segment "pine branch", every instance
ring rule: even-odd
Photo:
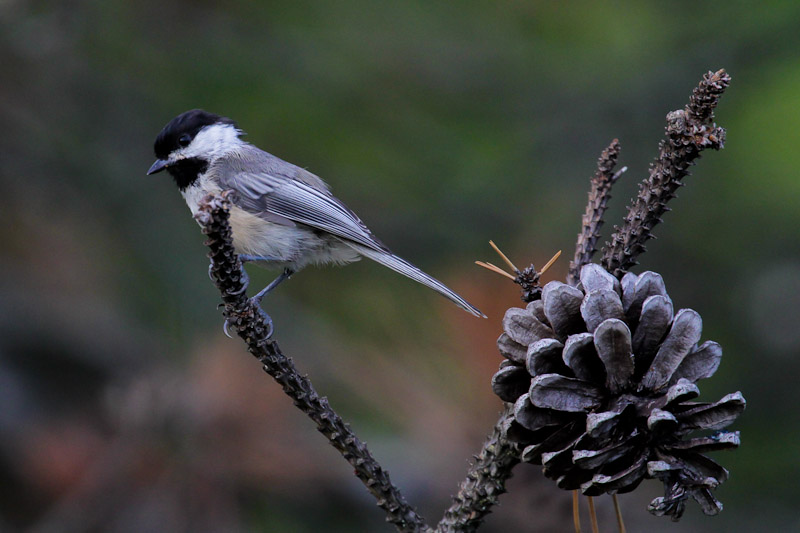
[[[389,476],[324,398],[319,397],[309,380],[298,373],[291,359],[283,354],[275,341],[269,338],[270,329],[263,311],[246,297],[247,279],[240,261],[233,248],[229,220],[230,202],[225,194],[205,197],[196,218],[209,238],[206,243],[211,261],[210,276],[221,293],[224,306],[223,313],[229,324],[246,343],[250,352],[262,363],[264,370],[274,378],[296,405],[316,423],[318,429],[354,468],[355,472],[399,531],[432,531],[391,482]],[[667,115],[666,138],[659,144],[659,155],[651,165],[648,178],[643,181],[621,228],[615,227],[615,233],[603,249],[603,266],[619,278],[636,262],[636,258],[645,250],[644,243],[653,237],[652,230],[667,210],[666,203],[673,198],[689,168],[706,148],[721,149],[724,143],[725,131],[713,124],[713,111],[731,79],[724,70],[706,74],[683,110],[673,111]],[[506,431],[513,419],[513,407],[507,404],[494,429],[477,456],[450,507],[437,527],[436,532],[471,532],[477,530],[505,490],[505,484],[520,461],[520,447],[507,439]],[[621,173],[612,174],[619,152],[619,143],[615,140],[601,155],[589,195],[589,199],[568,280],[576,285],[580,267],[592,259],[611,188]],[[532,266],[521,273],[512,266],[520,279],[531,283],[523,284],[523,299],[530,302],[542,296],[537,284],[540,274]]]
[[[488,437],[470,469],[465,480],[461,484],[458,494],[453,498],[453,503],[435,530],[440,533],[461,532],[472,532],[477,530],[484,518],[498,502],[499,495],[505,493],[505,482],[512,476],[512,470],[520,461],[520,453],[516,446],[507,440],[504,429],[510,421],[513,414],[513,404],[508,404],[496,424],[492,434]]]
[[[693,93],[688,104],[684,109],[671,112],[667,114],[666,138],[659,143],[659,155],[650,166],[649,175],[640,185],[638,196],[629,208],[622,227],[616,227],[610,242],[603,249],[602,265],[619,279],[628,269],[637,264],[636,258],[645,251],[645,242],[654,237],[652,231],[668,209],[666,203],[676,196],[677,189],[683,185],[683,178],[689,175],[689,169],[707,148],[718,150],[724,146],[725,130],[715,125],[713,112],[722,94],[728,86],[732,78],[722,69],[714,73],[708,72]]]
[[[577,285],[579,281],[579,273],[582,266],[590,262],[596,250],[596,244],[600,236],[599,231],[604,222],[603,218],[608,202],[611,197],[610,192],[612,186],[626,169],[625,168],[614,174],[614,170],[620,151],[620,142],[615,138],[611,143],[601,154],[597,162],[597,169],[592,179],[585,213],[582,218],[582,229],[577,238],[574,259],[570,262],[567,283],[573,286]]]
[[[317,428],[353,467],[356,475],[376,499],[379,507],[385,511],[388,521],[395,525],[398,531],[409,532],[430,531],[423,519],[405,500],[399,489],[392,485],[388,474],[371,455],[365,444],[358,439],[349,427],[329,405],[327,399],[318,395],[309,379],[299,374],[291,360],[282,353],[276,341],[269,339],[270,329],[263,311],[246,297],[247,279],[233,246],[229,221],[230,202],[227,193],[220,195],[209,195],[201,201],[200,209],[195,217],[208,237],[205,244],[210,248],[209,256],[211,260],[210,275],[221,294],[224,306],[223,313],[230,325],[246,343],[250,353],[262,363],[264,370],[278,382],[297,407],[316,423]]]

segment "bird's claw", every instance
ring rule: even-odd
[[[274,332],[274,325],[271,316],[262,309],[260,304],[262,297],[255,296],[249,299],[263,320],[267,328],[266,339],[270,339]],[[223,325],[223,333],[229,338],[233,338],[230,332],[231,322],[232,321],[227,317]]]
[[[288,268],[267,286],[254,296],[248,300],[260,315],[266,325],[267,329],[266,339],[270,339],[274,332],[274,328],[272,318],[261,308],[261,303],[264,297],[272,290],[283,281],[289,278],[294,272]],[[239,294],[244,291],[249,283],[249,278],[243,269],[243,276],[242,281],[244,285],[241,291],[237,291],[236,294]],[[230,319],[226,319],[222,329],[229,338],[233,337],[229,332],[230,323]]]
[[[241,284],[241,288],[237,290],[233,291],[227,291],[227,294],[233,296],[237,296],[241,294],[245,294],[249,286],[250,280],[248,275],[245,269],[241,269],[241,276],[240,280]]]
[[[260,293],[249,299],[253,306],[257,311],[257,312],[263,320],[268,330],[265,338],[270,339],[274,332],[274,328],[273,321],[270,315],[265,312],[261,306],[261,302],[264,296],[265,295]]]
[[[226,318],[224,323],[223,326],[223,331],[225,335],[229,338],[233,338],[229,331],[230,321],[230,320]]]
[[[243,267],[241,270],[242,277],[241,275],[241,282],[245,289],[249,286],[250,280],[249,276],[247,272]]]
[[[272,318],[265,312],[259,307],[259,310],[261,314],[267,329],[267,332],[264,339],[270,339],[274,332],[274,326]]]

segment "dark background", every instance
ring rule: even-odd
[[[655,480],[620,498],[630,531],[788,531],[798,527],[798,306],[800,302],[799,219],[800,3],[618,2],[345,2],[95,1],[32,2],[0,1],[0,216],[0,531],[391,531],[346,464],[251,359],[240,342],[223,337],[217,292],[207,278],[204,240],[168,175],[146,176],[155,136],[169,118],[199,106],[236,119],[253,143],[324,177],[386,244],[466,296],[490,317],[478,321],[433,293],[366,260],[345,269],[307,269],[266,300],[282,347],[369,444],[406,496],[435,524],[502,406],[488,384],[501,358],[494,347],[504,309],[520,303],[515,285],[472,264],[475,259],[499,261],[486,243],[493,238],[519,266],[541,265],[559,248],[565,253],[546,279],[564,279],[597,155],[616,136],[623,145],[621,163],[630,167],[615,189],[605,233],[618,222],[656,150],[668,111],[682,107],[704,72],[725,67],[734,78],[717,111],[717,122],[729,130],[725,150],[705,153],[636,269],[661,272],[677,308],[692,307],[704,316],[704,338],[719,341],[726,352],[718,375],[700,385],[707,400],[741,389],[749,407],[733,428],[742,430],[742,449],[714,456],[733,472],[716,494],[726,506],[719,517],[704,517],[693,503],[679,526],[649,515],[644,507],[660,490]],[[570,495],[542,480],[537,467],[521,466],[484,531],[569,531]],[[613,531],[609,497],[598,498],[603,529]],[[250,268],[255,285],[267,284],[273,273]]]

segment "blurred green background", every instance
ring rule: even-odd
[[[704,154],[637,268],[661,271],[677,308],[692,307],[705,317],[704,339],[720,341],[726,353],[717,376],[700,385],[707,400],[741,389],[749,407],[734,427],[742,431],[742,449],[715,455],[733,474],[716,492],[726,507],[719,517],[704,517],[692,502],[680,525],[648,515],[645,506],[660,490],[655,480],[621,499],[630,531],[797,531],[800,341],[796,310],[800,304],[800,149],[800,4],[793,2],[445,2],[45,1],[2,0],[0,4],[0,151],[2,235],[0,273],[0,531],[392,531],[348,467],[251,359],[240,342],[223,337],[216,290],[207,279],[204,240],[167,175],[146,176],[155,136],[169,118],[199,106],[236,119],[252,143],[323,176],[380,238],[397,252],[453,287],[490,316],[479,322],[437,295],[366,260],[345,269],[306,270],[266,300],[282,347],[368,443],[412,503],[435,524],[501,408],[488,383],[501,359],[494,346],[504,309],[520,303],[515,285],[472,264],[475,259],[498,261],[486,242],[493,238],[518,265],[542,264],[559,248],[565,253],[547,279],[564,279],[597,155],[616,136],[623,145],[621,163],[630,167],[615,189],[604,237],[621,217],[656,151],[667,111],[683,107],[704,72],[725,67],[734,79],[717,112],[717,122],[729,130],[724,151]],[[483,531],[570,531],[570,496],[542,479],[536,467],[521,466]],[[609,497],[598,502],[604,530],[613,531]],[[251,269],[254,286],[269,282],[273,273]]]

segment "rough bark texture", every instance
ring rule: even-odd
[[[596,244],[600,236],[599,231],[604,222],[603,218],[608,202],[611,197],[610,190],[623,171],[613,173],[621,149],[619,141],[615,138],[611,143],[601,154],[597,163],[597,169],[592,179],[586,209],[582,219],[582,228],[577,238],[574,259],[570,262],[567,283],[574,286],[579,282],[579,273],[582,266],[590,262],[596,250]]]
[[[730,76],[722,69],[716,72],[708,72],[694,90],[689,103],[684,109],[671,112],[667,114],[666,138],[659,143],[659,155],[650,166],[649,177],[642,182],[638,196],[630,207],[622,227],[617,227],[609,243],[604,247],[602,265],[619,279],[628,269],[637,264],[636,258],[645,251],[645,242],[653,237],[652,231],[668,208],[666,203],[676,196],[677,189],[683,185],[683,179],[690,174],[689,169],[707,148],[719,149],[724,146],[725,130],[713,124],[713,112],[722,94],[730,82]]]
[[[487,439],[469,471],[465,480],[461,483],[459,492],[453,499],[453,504],[446,512],[436,531],[441,533],[458,532],[472,532],[477,530],[486,515],[490,513],[492,507],[498,503],[499,495],[505,492],[505,482],[512,476],[512,470],[520,461],[519,449],[505,438],[504,429],[513,411],[513,406],[507,405],[496,425],[493,432]]]

